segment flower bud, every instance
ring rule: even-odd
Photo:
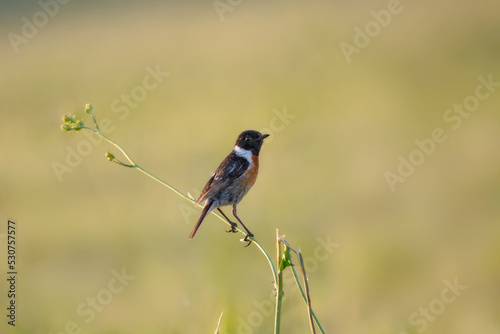
[[[85,112],[88,114],[91,114],[93,107],[91,104],[86,104],[85,108]]]
[[[63,122],[68,123],[73,123],[75,122],[73,117],[68,115],[64,115],[62,118]]]
[[[61,124],[61,129],[64,131],[71,131],[72,129],[72,127],[68,124],[63,124],[62,126]]]
[[[108,152],[107,152],[105,156],[106,156],[106,157],[109,161],[113,161],[115,158],[115,157],[112,153]]]

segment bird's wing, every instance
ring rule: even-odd
[[[242,176],[249,166],[249,161],[245,158],[237,156],[233,151],[220,165],[205,186],[200,195],[196,203],[198,204],[211,197],[228,187]]]

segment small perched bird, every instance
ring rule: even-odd
[[[233,222],[220,210],[220,206],[233,205],[232,213],[247,233],[243,241],[252,241],[247,238],[254,236],[243,223],[237,215],[237,204],[240,202],[256,181],[259,165],[259,153],[264,140],[268,135],[252,130],[248,130],[241,133],[238,137],[232,152],[226,157],[209,180],[203,189],[196,203],[197,204],[206,201],[201,214],[189,238],[193,238],[202,222],[208,213],[217,208],[231,225],[231,229],[226,232],[238,232],[235,228],[237,224]]]

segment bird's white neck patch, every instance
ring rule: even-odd
[[[250,164],[251,165],[253,165],[252,156],[253,155],[251,151],[249,150],[244,149],[236,145],[234,148],[235,153],[237,156],[245,158]]]

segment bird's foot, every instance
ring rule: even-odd
[[[231,228],[230,230],[226,230],[227,233],[234,233],[239,232],[236,229],[237,225],[236,223],[230,222],[229,223],[231,224]]]
[[[248,247],[252,242],[253,241],[249,238],[251,238],[255,236],[251,233],[247,233],[245,237],[246,238],[244,238],[239,241],[245,242],[249,242],[243,247]]]

